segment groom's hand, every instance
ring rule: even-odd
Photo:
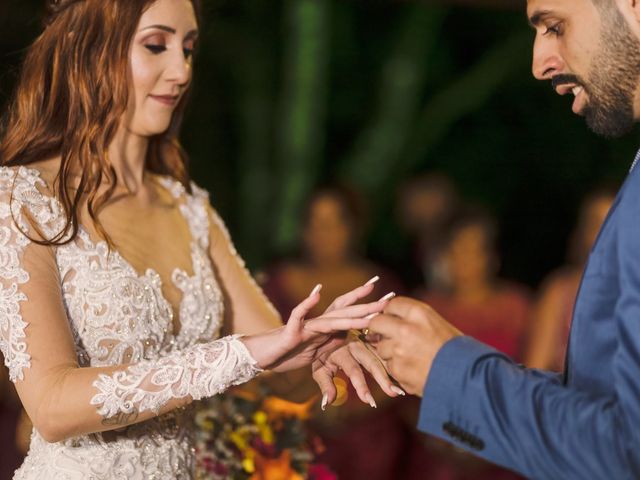
[[[433,361],[437,353],[444,344],[461,333],[426,304],[406,297],[398,297],[390,302],[383,313],[373,318],[369,327],[369,336],[372,340],[380,357],[384,361],[389,372],[407,392],[421,396]]]

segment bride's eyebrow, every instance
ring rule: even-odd
[[[169,26],[160,24],[152,25],[140,29],[140,32],[151,29],[158,29],[172,34],[176,34],[177,30]],[[193,29],[186,34],[185,38],[190,39],[197,38],[198,34],[198,29]]]
[[[139,30],[143,31],[151,29],[157,29],[165,31],[169,33],[175,34],[177,30],[173,28],[165,25],[157,24],[155,25],[150,25]]]

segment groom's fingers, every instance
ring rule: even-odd
[[[370,335],[373,334],[378,334],[385,338],[395,338],[400,333],[399,330],[404,322],[404,320],[396,315],[389,314],[385,308],[385,313],[377,315],[371,319],[368,330]]]
[[[396,297],[390,301],[383,311],[388,314],[397,316],[410,321],[417,318],[421,318],[425,316],[429,316],[428,312],[432,309],[427,304],[407,297]]]
[[[376,351],[378,355],[383,361],[387,362],[387,367],[389,361],[393,359],[394,355],[395,344],[392,340],[384,339],[376,344]]]

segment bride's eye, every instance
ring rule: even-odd
[[[167,50],[167,49],[165,45],[151,44],[148,44],[144,45],[150,52],[154,54],[158,54],[163,52]]]

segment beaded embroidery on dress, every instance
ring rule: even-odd
[[[179,306],[180,332],[173,334],[173,310],[163,295],[160,276],[150,268],[142,276],[116,251],[109,252],[106,242],[93,242],[82,226],[73,242],[54,248],[65,308],[74,340],[78,362],[81,367],[122,366],[122,370],[110,375],[98,375],[93,385],[94,396],[91,401],[101,415],[109,416],[134,411],[158,411],[169,399],[190,396],[197,399],[216,394],[254,377],[259,371],[244,344],[234,335],[217,340],[223,313],[223,298],[208,255],[209,237],[208,194],[194,185],[192,195],[188,194],[180,183],[164,177],[161,183],[180,204],[180,210],[187,221],[192,235],[191,250],[193,276],[180,269],[174,269],[171,280],[183,295]],[[47,443],[34,428],[29,453],[24,464],[15,474],[15,479],[112,479],[193,478],[192,408],[184,408],[119,430],[82,436],[55,443]],[[13,381],[19,381],[31,364],[28,336],[28,322],[21,316],[20,305],[29,300],[20,287],[29,281],[29,275],[21,266],[23,251],[31,242],[23,232],[29,231],[29,221],[36,224],[40,232],[50,238],[62,231],[65,221],[63,207],[51,194],[37,169],[0,167],[0,348]]]

